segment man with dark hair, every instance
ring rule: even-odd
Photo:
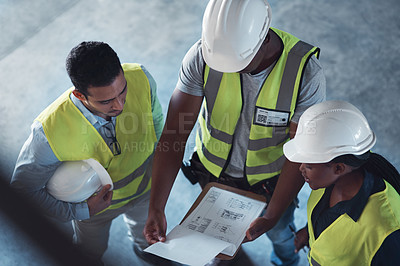
[[[122,69],[120,61],[116,53],[108,44],[99,42],[83,42],[71,50],[66,60],[66,69],[71,80],[76,89],[85,95],[87,94],[87,90],[90,86],[95,87],[109,85],[111,81],[115,79]]]
[[[71,50],[66,61],[66,68],[74,87],[66,91],[43,111],[32,124],[32,130],[19,155],[11,181],[12,186],[42,207],[46,214],[61,221],[72,221],[74,233],[74,242],[80,245],[87,254],[99,261],[107,248],[110,227],[113,219],[123,214],[134,242],[134,250],[140,257],[147,243],[142,234],[148,209],[151,173],[151,163],[156,142],[160,136],[163,124],[162,110],[156,92],[156,84],[152,76],[141,64],[121,64],[117,54],[108,44],[101,42],[82,42]],[[112,180],[114,189],[110,191],[110,185],[105,185],[96,193],[83,202],[73,203],[61,201],[50,195],[45,185],[64,161],[82,161],[90,158],[95,159],[106,169]]]

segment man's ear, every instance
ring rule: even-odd
[[[346,170],[346,165],[343,163],[335,163],[334,168],[334,172],[336,175],[340,175],[344,173]]]
[[[72,92],[76,98],[77,97],[79,100],[83,101],[86,101],[87,100],[85,95],[77,90],[78,89],[74,89]]]

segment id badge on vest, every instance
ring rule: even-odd
[[[255,111],[254,121],[253,123],[257,125],[268,127],[287,127],[289,124],[289,120],[290,112],[263,108],[261,107],[256,106]]]

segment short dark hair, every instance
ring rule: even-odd
[[[68,55],[66,61],[66,69],[71,81],[77,90],[86,96],[88,95],[87,89],[92,86],[94,87],[107,86],[111,84],[119,74],[122,69],[120,61],[115,51],[107,44],[103,42],[93,41],[86,42],[83,42],[73,48]]]

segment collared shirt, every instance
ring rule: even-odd
[[[111,147],[113,140],[110,136],[115,136],[115,129],[116,117],[111,117],[110,121],[107,120],[102,117],[95,115],[88,110],[78,98],[76,98],[73,94],[69,94],[72,101],[75,105],[82,113],[85,117],[93,126],[100,134],[106,143],[109,148],[111,149]],[[107,129],[111,134],[106,134]]]
[[[316,240],[322,232],[337,219],[343,214],[345,213],[356,222],[360,217],[371,195],[385,189],[385,184],[382,179],[383,178],[373,176],[370,172],[365,171],[363,183],[359,191],[352,199],[340,202],[330,208],[329,202],[333,186],[327,187],[324,194],[314,209],[312,213],[311,219],[313,227]],[[386,238],[372,260],[372,265],[398,265],[400,245],[400,230],[397,230]]]
[[[21,149],[14,171],[11,182],[12,186],[30,196],[45,210],[47,214],[56,218],[62,221],[79,220],[87,219],[90,217],[88,207],[86,202],[78,203],[68,203],[57,200],[48,193],[45,187],[47,182],[51,177],[56,169],[61,163],[56,157],[49,144],[40,122],[36,121],[31,125],[31,133]],[[152,111],[153,118],[157,140],[160,137],[163,126],[163,118],[162,109],[157,96],[156,88],[156,82],[147,70],[141,66],[149,81],[151,91]],[[110,122],[101,117],[95,115],[88,110],[72,93],[70,97],[72,101],[85,117],[96,129],[107,143],[109,143],[109,139],[102,129],[102,127],[110,123]],[[111,122],[115,125],[116,118],[113,116]]]

